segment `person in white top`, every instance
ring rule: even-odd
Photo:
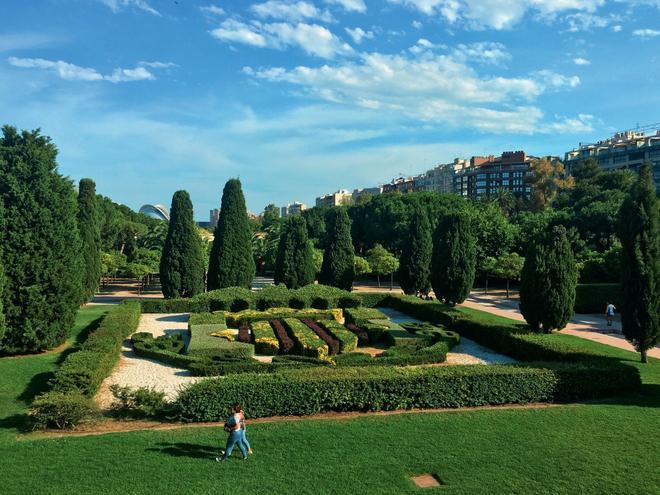
[[[612,303],[608,301],[606,308],[606,314],[607,326],[611,328],[613,321],[613,317],[615,313],[616,309],[616,308]]]
[[[235,445],[237,444],[242,454],[244,462],[247,460],[247,450],[244,443],[244,435],[241,423],[241,409],[240,405],[236,403],[230,409],[230,413],[224,426],[224,428],[229,434],[227,441],[226,447],[221,457],[216,457],[216,462],[224,462],[231,454]]]

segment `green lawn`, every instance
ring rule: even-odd
[[[219,429],[204,427],[47,440],[32,436],[16,438],[26,407],[25,401],[44,385],[44,374],[52,370],[58,358],[55,354],[15,359],[0,359],[0,457],[3,461],[1,494],[116,493],[129,494],[178,493],[250,494],[337,493],[383,494],[443,493],[460,494],[484,493],[649,494],[660,493],[660,471],[657,467],[660,456],[660,360],[639,366],[637,355],[568,336],[557,336],[630,362],[641,369],[644,385],[641,395],[604,403],[569,405],[540,409],[461,411],[365,417],[346,420],[310,420],[251,425],[248,432],[255,454],[244,466],[236,456],[221,466],[213,462],[219,442],[226,436]],[[416,490],[407,476],[424,472],[436,473],[446,485],[436,490]],[[97,307],[80,311],[74,334],[80,332],[99,315]]]

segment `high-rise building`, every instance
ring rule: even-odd
[[[322,196],[316,198],[316,206],[329,206],[331,207],[351,204],[352,200],[352,193],[345,189],[341,189],[341,190]]]
[[[454,193],[454,175],[460,170],[469,166],[469,160],[457,158],[451,163],[438,165],[434,168],[429,170],[421,176],[417,190],[430,192],[445,193]]]
[[[594,144],[580,143],[579,147],[566,153],[564,163],[569,173],[575,164],[592,157],[605,170],[627,169],[638,172],[642,164],[648,161],[652,163],[656,188],[660,189],[660,125],[655,126],[648,126],[639,130],[630,130],[617,133],[612,137]]]
[[[210,219],[209,223],[209,227],[215,229],[219,221],[220,209],[215,208],[217,209],[212,209],[211,208],[209,217]]]
[[[284,218],[291,216],[300,215],[303,211],[307,209],[307,206],[303,203],[296,201],[293,203],[289,204],[286,206],[281,207],[281,217]]]

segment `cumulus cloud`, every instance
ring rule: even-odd
[[[176,64],[159,62],[140,62],[137,67],[131,69],[119,68],[114,69],[111,74],[103,75],[95,69],[83,67],[60,60],[54,61],[41,58],[24,58],[10,57],[7,62],[14,67],[30,69],[36,69],[49,71],[55,73],[59,78],[70,81],[108,81],[114,83],[148,80],[152,80],[156,77],[147,67],[156,69],[172,67]]]
[[[617,19],[615,16],[607,17],[600,16],[593,14],[580,12],[580,13],[571,14],[566,16],[566,20],[569,26],[569,31],[572,32],[588,31],[595,28],[605,28]]]
[[[338,5],[342,7],[347,11],[352,12],[364,13],[368,10],[364,1],[365,0],[325,0],[325,3],[329,4]]]
[[[124,10],[129,9],[135,9],[143,11],[149,13],[153,15],[160,16],[160,12],[155,9],[145,0],[98,0],[102,3],[109,7],[114,13],[118,13]]]
[[[569,11],[583,11],[592,13],[600,6],[604,4],[604,0],[387,0],[391,3],[403,5],[430,16],[438,14],[445,18],[450,24],[461,21],[476,27],[488,27],[496,29],[507,29],[518,23],[529,11],[543,16],[550,16]]]
[[[660,30],[646,28],[644,29],[637,29],[632,32],[633,35],[638,37],[645,38],[653,38],[659,36],[660,36]]]
[[[466,45],[464,44],[459,44],[454,51],[454,58],[466,62],[474,62],[497,65],[512,58],[503,44],[494,42],[478,42]]]
[[[347,33],[353,40],[356,44],[360,44],[363,39],[373,39],[374,35],[373,31],[364,31],[361,27],[357,27],[353,29],[349,28],[344,28]]]
[[[332,22],[334,17],[326,10],[320,10],[313,4],[306,1],[289,2],[281,0],[269,0],[265,2],[252,5],[249,9],[258,16],[265,19],[268,18],[285,20],[289,22],[298,22],[312,19],[316,19],[325,22]]]
[[[574,64],[582,66],[591,65],[591,63],[590,61],[586,59],[581,57],[578,57],[573,59]]]
[[[224,9],[218,6],[212,4],[210,5],[198,7],[200,8],[201,12],[209,16],[221,16],[226,14],[224,13],[226,13]]]
[[[308,54],[328,59],[334,58],[337,54],[349,54],[353,52],[352,48],[326,28],[316,24],[299,23],[295,24],[285,23],[263,23],[256,21],[249,24],[233,19],[227,19],[217,28],[211,31],[211,35],[220,40],[276,49],[283,49],[289,46],[298,46]]]
[[[467,64],[450,55],[440,55],[427,51],[419,56],[373,53],[361,54],[357,60],[319,67],[300,66],[293,69],[278,67],[257,69],[246,67],[243,72],[255,78],[275,83],[286,83],[297,87],[310,97],[331,102],[394,113],[425,122],[445,123],[496,132],[535,132],[541,124],[543,112],[531,103],[546,91],[576,87],[580,78],[564,76],[550,71],[540,71],[527,77],[491,77],[480,74]]]

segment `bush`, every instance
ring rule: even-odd
[[[225,325],[217,324],[212,324],[208,325],[190,325],[191,339],[187,350],[188,356],[205,357],[209,358],[214,357],[220,358],[233,356],[238,358],[247,359],[251,358],[254,353],[254,346],[250,344],[235,342],[229,342],[225,339],[213,336],[210,334],[227,329]]]
[[[191,363],[198,361],[204,358],[200,357],[190,356],[171,350],[161,349],[155,345],[155,340],[150,333],[150,339],[132,339],[133,349],[136,355],[143,357],[157,360],[181,368],[188,368]]]
[[[345,324],[346,328],[351,332],[356,335],[359,345],[364,345],[368,344],[369,340],[369,336],[367,332],[353,324]]]
[[[243,287],[228,287],[207,292],[204,296],[208,301],[208,306],[210,311],[241,311],[255,307],[255,294],[250,290]]]
[[[217,313],[204,312],[200,313],[194,313],[190,314],[188,322],[188,326],[197,325],[201,325],[214,324],[225,325],[226,329],[226,319],[224,313],[220,312]]]
[[[320,358],[326,358],[329,352],[328,347],[314,332],[298,319],[290,318],[285,318],[283,323],[288,333],[294,342],[294,349],[298,354]]]
[[[257,292],[255,298],[257,310],[262,311],[271,308],[284,308],[289,307],[289,301],[291,292],[285,285],[282,284],[278,285],[268,285]]]
[[[388,306],[388,301],[393,295],[383,292],[360,292],[355,294],[359,297],[361,302],[361,306],[368,308],[373,308],[385,306]]]
[[[352,332],[336,321],[324,321],[320,322],[321,326],[332,336],[339,341],[340,347],[340,352],[352,352],[358,347],[358,335]],[[365,333],[364,337],[368,338]]]
[[[265,321],[256,321],[251,324],[254,340],[255,350],[258,354],[273,355],[278,354],[280,348],[278,340],[269,322]]]
[[[97,409],[93,401],[80,392],[75,391],[61,392],[53,391],[45,393],[35,398],[29,411],[29,415],[33,423],[34,428],[41,429],[50,427],[61,429],[70,429],[74,428],[97,413]]]
[[[117,306],[107,314],[97,329],[89,335],[86,341],[80,346],[78,351],[70,353],[61,366],[56,372],[51,384],[54,391],[61,392],[77,391],[87,396],[92,396],[96,393],[102,382],[110,373],[118,361],[123,340],[135,331],[139,323],[140,311],[140,303],[130,302],[124,302]]]
[[[238,331],[238,341],[244,343],[250,343],[251,341],[250,329],[248,323],[246,322],[241,322]]]
[[[614,386],[606,390],[599,385],[608,381],[613,370],[611,366],[592,367],[588,374],[581,375],[574,364],[555,369],[515,366],[477,366],[395,368],[381,366],[301,369],[272,374],[248,374],[227,379],[209,379],[188,386],[180,394],[177,402],[182,419],[186,421],[220,421],[225,419],[227,408],[237,400],[256,418],[278,415],[306,415],[329,411],[372,411],[417,408],[464,407],[503,404],[558,401],[568,397],[580,399],[585,395],[592,398],[607,394],[625,392],[639,388],[640,380],[636,368],[628,367],[622,371]],[[579,381],[579,386],[574,382],[570,384],[565,377],[569,375]]]
[[[608,301],[612,302],[619,311],[621,310],[623,297],[621,286],[620,284],[578,284],[576,288],[575,313],[597,313],[604,314],[606,305]]]
[[[209,303],[204,294],[189,299],[185,298],[175,299],[144,299],[140,300],[141,308],[143,313],[184,313],[209,312]]]
[[[272,320],[268,323],[270,323],[277,338],[279,345],[279,349],[281,354],[287,354],[293,350],[294,346],[294,342],[288,334],[286,330],[282,324],[279,320]]]
[[[372,357],[363,353],[355,353],[343,354],[336,357],[335,361],[338,366],[406,366],[441,363],[446,361],[447,352],[449,351],[449,345],[445,342],[440,341],[426,347],[418,348],[401,346],[397,347],[393,347],[384,352],[380,356]]]
[[[370,320],[387,320],[387,316],[380,311],[374,308],[348,308],[344,310],[344,314],[346,323],[354,324],[359,325],[367,322]]]
[[[318,320],[321,319],[340,319],[342,315],[341,309],[330,309],[322,310],[311,308],[301,310],[289,308],[270,308],[264,311],[248,310],[235,313],[229,312],[224,314],[228,325],[234,327],[238,327],[241,322],[250,322],[264,320],[291,318],[310,318]]]
[[[122,417],[134,417],[138,418],[151,417],[157,417],[161,415],[166,406],[165,393],[146,387],[140,387],[136,389],[121,386],[117,384],[109,386],[115,400],[112,405],[112,409],[115,414]]]
[[[340,349],[340,344],[338,340],[332,336],[328,334],[328,332],[314,321],[308,318],[301,319],[301,321],[316,334],[319,338],[325,342],[328,347],[329,355],[335,355],[339,353]]]
[[[374,320],[374,322],[370,322],[368,321],[360,325],[360,328],[367,334],[369,343],[374,344],[379,342],[383,339],[385,332],[389,329],[388,325],[381,323],[373,323],[376,322],[389,321],[387,320]]]
[[[450,347],[454,347],[460,343],[460,335],[455,332],[449,331],[440,326],[436,326],[428,323],[402,323],[401,326],[409,332],[429,338],[434,343],[440,341],[446,342]]]
[[[291,291],[290,306],[296,308],[305,308],[310,307],[319,309],[346,308],[359,306],[361,302],[360,298],[356,295],[341,289],[320,284],[311,284],[304,287]]]

